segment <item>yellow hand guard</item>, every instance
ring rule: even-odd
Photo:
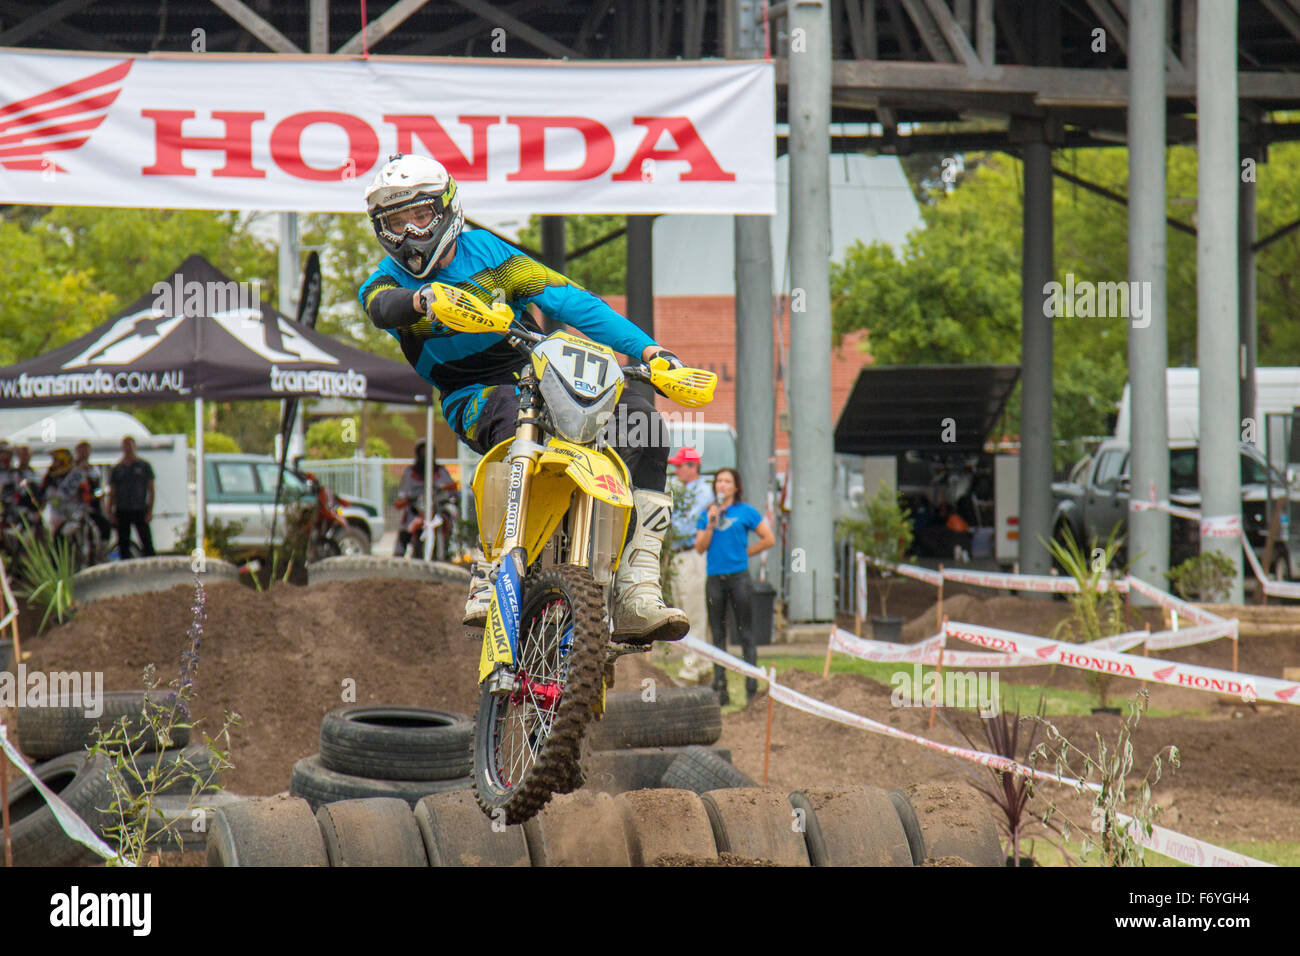
[[[667,397],[685,407],[696,408],[709,404],[713,399],[717,378],[715,373],[700,369],[684,368],[672,369],[667,359],[652,357],[648,364],[651,384]]]
[[[509,329],[514,317],[513,309],[503,303],[489,304],[470,293],[458,288],[441,283],[431,283],[432,297],[429,305],[432,316],[451,329],[461,332],[483,332],[504,333]]]

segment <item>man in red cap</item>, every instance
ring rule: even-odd
[[[672,521],[674,532],[675,552],[672,560],[674,600],[687,616],[693,633],[702,640],[707,640],[708,624],[705,598],[706,556],[695,551],[694,544],[697,519],[714,500],[710,483],[700,475],[702,460],[698,451],[692,447],[682,447],[667,463],[673,466],[676,479],[684,488],[682,507],[675,509]]]

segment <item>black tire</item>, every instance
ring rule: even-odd
[[[29,780],[24,777],[9,785],[9,808],[13,857],[16,866],[67,866],[99,861],[100,857],[88,848],[67,836],[45,799]],[[53,791],[89,826],[99,835],[117,819],[107,811],[114,799],[107,758],[100,754],[92,758],[87,753],[67,753],[33,767],[36,776]]]
[[[360,528],[350,524],[345,528],[340,530],[334,538],[338,554],[347,557],[371,555],[372,543],[370,535]]]
[[[147,750],[158,750],[158,741],[152,730],[141,720],[145,690],[107,691],[102,694],[102,713],[97,717],[85,717],[84,706],[73,706],[67,694],[54,699],[49,706],[17,708],[17,732],[23,751],[35,759],[46,759],[84,749],[92,743],[96,726],[106,731],[122,718],[128,719],[128,733],[133,734],[143,726],[145,730],[143,742]],[[170,747],[186,747],[189,741],[189,727],[173,727]],[[169,692],[157,690],[148,692],[154,703],[163,704]]]
[[[681,748],[658,747],[594,751],[584,755],[582,763],[587,781],[586,786],[592,789],[613,793],[642,789],[653,789],[664,786],[664,775],[677,756],[682,752]],[[703,749],[730,765],[731,753],[729,749],[714,745]]]
[[[190,557],[171,555],[115,561],[79,571],[73,576],[73,594],[78,604],[84,605],[109,597],[164,591],[181,584],[191,584],[195,577]],[[205,584],[219,580],[238,580],[238,568],[225,560],[208,557],[201,577]]]
[[[986,799],[969,786],[934,783],[914,784],[902,791],[914,811],[922,837],[924,860],[945,857],[958,857],[975,866],[998,867],[1005,865],[1006,855],[999,838],[997,827]]]
[[[746,859],[770,861],[779,865],[805,867],[811,866],[805,840],[795,824],[796,818],[787,799],[780,790],[745,788],[716,790],[701,795],[713,832],[719,853],[731,853]]]
[[[621,809],[610,794],[581,790],[573,793],[557,795],[543,810],[523,825],[532,866],[537,867],[583,866],[588,867],[629,867],[633,863]]]
[[[291,797],[274,796],[251,798],[216,810],[208,833],[206,865],[210,867],[254,867],[329,866],[323,836],[312,810],[304,800]]]
[[[470,791],[458,791],[431,795],[421,799],[415,808],[414,817],[422,837],[429,867],[479,867],[492,866],[527,867],[531,865],[528,845],[523,826],[504,826],[486,817]]]
[[[155,793],[168,796],[187,796],[193,791],[194,785],[193,775],[197,775],[200,785],[219,784],[220,772],[214,769],[215,756],[211,748],[203,744],[193,744],[186,747],[139,754],[133,762],[145,782],[150,769],[156,766],[160,775],[171,772],[171,767],[177,767],[177,774],[171,783],[157,789]],[[133,792],[139,792],[142,788],[127,774],[124,781]]]
[[[373,797],[394,797],[404,800],[412,807],[423,797],[432,793],[469,788],[472,782],[468,776],[450,780],[424,781],[385,780],[341,774],[324,767],[318,753],[299,760],[293,767],[289,791],[291,795],[305,799],[314,811],[324,804],[345,800]]]
[[[317,810],[316,816],[323,838],[330,867],[428,867],[428,861],[422,838],[409,805],[403,800],[392,798],[367,798],[326,804]]]
[[[149,847],[162,852],[205,851],[209,828],[217,808],[241,802],[244,798],[222,792],[214,792],[193,798],[188,794],[182,796],[168,795],[160,796],[153,804],[153,813],[146,830],[152,842]],[[173,828],[163,835],[162,831],[170,824]]]
[[[888,795],[898,814],[909,844],[913,865],[920,866],[926,858],[924,838],[917,816],[908,796],[904,791],[896,789],[891,791]]]
[[[445,583],[467,586],[470,579],[469,572],[460,566],[441,562],[409,560],[388,556],[362,555],[348,556],[344,555],[325,559],[308,566],[308,584],[315,584],[338,580],[389,579],[403,579]]]
[[[443,780],[464,777],[471,773],[473,726],[467,715],[421,707],[352,705],[331,711],[322,719],[320,737],[320,760],[325,767],[338,773],[387,780]]]
[[[661,787],[690,790],[698,794],[703,794],[711,790],[756,787],[756,783],[746,775],[705,747],[696,745],[685,748],[676,756],[662,778]]]
[[[586,569],[571,565],[557,565],[529,575],[524,583],[520,622],[520,669],[529,674],[555,674],[551,683],[559,686],[560,695],[548,731],[537,746],[535,725],[530,740],[516,739],[510,728],[522,728],[536,710],[536,696],[498,697],[482,689],[474,736],[474,789],[479,804],[490,817],[499,809],[504,810],[506,825],[524,822],[538,812],[556,792],[571,792],[583,783],[579,762],[581,742],[599,695],[608,633],[601,590]],[[566,620],[572,622],[572,638],[561,678],[558,640],[548,640],[543,633],[532,639],[534,619],[555,601],[564,601],[565,608],[554,628],[563,632]],[[519,766],[512,769],[514,750],[519,751]],[[511,755],[502,753],[514,743]]]
[[[818,788],[792,792],[788,798],[792,807],[802,812],[805,840],[813,867],[837,866],[912,866],[912,852],[897,812],[885,791],[870,787],[848,787],[844,788]]]
[[[699,687],[657,688],[654,701],[643,701],[640,691],[612,692],[607,694],[603,718],[590,730],[591,747],[601,750],[665,746],[710,745],[720,738],[722,730],[721,710],[716,693],[710,689]]]
[[[630,792],[614,796],[614,803],[622,814],[632,866],[651,866],[664,857],[678,858],[687,857],[702,860],[717,860],[718,852],[712,826],[700,797],[688,791],[668,789],[657,789]]]

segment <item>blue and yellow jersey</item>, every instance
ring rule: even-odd
[[[414,277],[389,256],[384,258],[360,289],[358,298],[369,316],[378,293],[391,289],[418,289],[427,282],[437,281],[468,291],[488,300],[508,302],[521,322],[537,330],[526,308],[531,302],[556,321],[572,327],[592,339],[638,360],[646,347],[656,344],[648,335],[593,294],[489,232],[481,229],[463,231],[457,240],[455,256],[449,264],[424,279]],[[452,428],[466,437],[473,438],[485,397],[491,387],[513,383],[527,360],[498,334],[456,332],[426,318],[416,319],[412,309],[412,325],[388,329],[417,373],[439,390],[444,417]]]

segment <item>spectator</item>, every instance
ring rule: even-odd
[[[703,638],[708,629],[705,595],[706,557],[694,548],[697,521],[714,499],[709,482],[700,475],[702,460],[698,451],[691,447],[684,447],[667,462],[674,467],[675,478],[683,487],[682,507],[675,509],[672,521],[675,552],[672,558],[673,602],[684,611],[690,623],[692,632]]]
[[[706,594],[709,619],[714,645],[726,650],[726,611],[729,606],[734,616],[745,661],[756,665],[756,650],[752,630],[752,583],[749,576],[748,559],[774,545],[773,533],[761,513],[742,501],[743,487],[739,473],[733,468],[723,468],[715,475],[713,489],[715,500],[697,521],[695,551],[707,555],[707,573]],[[713,685],[723,706],[729,703],[725,669],[715,664]],[[746,677],[747,704],[757,691],[757,679]],[[749,544],[750,531],[757,533],[758,541]]]
[[[11,470],[12,482],[20,508],[30,516],[28,520],[33,520],[40,507],[39,493],[36,484],[36,474],[30,463],[32,455],[29,446],[23,445],[15,448],[16,462]]]
[[[0,441],[0,499],[7,503],[11,501],[14,489],[13,463],[12,462],[13,450],[7,441]]]
[[[71,518],[78,504],[81,475],[75,468],[72,454],[67,448],[56,448],[51,453],[51,462],[41,482],[38,496],[41,503],[49,508],[49,530],[52,536],[57,534],[64,523]]]
[[[103,540],[107,544],[112,528],[102,509],[99,492],[101,482],[98,468],[90,462],[91,446],[89,442],[83,441],[74,446],[74,469],[79,473],[80,479],[86,482],[88,492],[85,503],[90,517],[97,527]]]
[[[400,512],[399,531],[392,555],[404,558],[413,537],[410,528],[415,519],[421,515],[424,506],[426,441],[421,438],[416,444],[412,463],[404,470],[394,505]],[[455,481],[445,467],[434,463],[434,485],[435,503],[438,494],[455,486]]]
[[[118,530],[119,556],[124,560],[131,558],[131,532],[134,527],[140,536],[143,557],[155,556],[150,527],[155,500],[155,474],[149,463],[136,455],[136,442],[131,436],[125,436],[122,441],[123,458],[112,468],[109,484],[109,509]]]

